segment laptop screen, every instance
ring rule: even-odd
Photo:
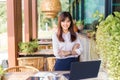
[[[96,61],[91,61],[79,62],[75,62],[71,63],[71,67],[70,74],[64,74],[65,77],[66,75],[67,79],[69,75],[69,80],[77,80],[89,78],[97,77],[98,75],[100,65],[101,61],[99,60]]]

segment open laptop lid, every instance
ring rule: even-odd
[[[77,80],[89,78],[97,77],[98,75],[99,70],[100,66],[101,60],[96,60],[98,61],[91,61],[79,62],[75,62],[71,63],[71,67],[70,76],[69,80]]]

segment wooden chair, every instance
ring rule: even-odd
[[[38,72],[40,71],[36,68],[31,66],[15,66],[13,67],[8,68],[4,71],[7,72],[29,72],[27,71],[32,72]]]
[[[48,57],[47,60],[47,70],[50,71],[54,71],[54,69],[55,61],[56,61],[55,57]]]

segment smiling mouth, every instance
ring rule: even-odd
[[[68,26],[64,26],[62,27],[68,28]]]

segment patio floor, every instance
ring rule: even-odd
[[[8,60],[8,56],[7,45],[8,44],[7,41],[7,33],[2,33],[4,34],[0,34],[0,65],[2,65],[5,69],[7,66],[6,61]]]

